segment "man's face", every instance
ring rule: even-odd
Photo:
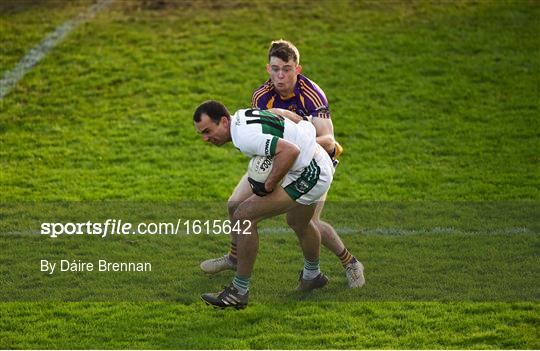
[[[197,132],[201,134],[204,141],[209,142],[217,146],[221,146],[230,140],[229,121],[228,117],[223,116],[217,125],[208,115],[203,113],[201,116],[200,122],[195,122],[195,127]]]
[[[267,72],[269,73],[271,81],[274,85],[277,92],[283,97],[285,97],[293,93],[294,87],[297,81],[297,76],[301,71],[301,66],[296,64],[292,59],[286,62],[281,59],[277,57],[271,57],[268,65],[267,63]]]

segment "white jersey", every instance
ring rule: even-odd
[[[314,157],[317,148],[316,137],[316,131],[313,125],[307,121],[303,121],[296,123],[288,119],[273,114],[265,110],[253,109],[243,109],[237,111],[231,118],[231,135],[233,143],[241,152],[250,157],[257,155],[262,156],[274,156],[276,148],[277,142],[280,138],[292,143],[299,147],[300,153],[290,170],[291,171],[299,171],[309,166]]]

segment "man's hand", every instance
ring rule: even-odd
[[[335,145],[334,149],[332,153],[330,153],[330,157],[334,159],[338,158],[343,152],[343,147],[336,141],[335,140]]]
[[[298,123],[303,120],[303,118],[297,114],[291,111],[279,108],[269,108],[268,111],[279,116],[281,116],[290,120],[296,123]]]
[[[271,191],[270,192],[266,190],[265,183],[260,182],[256,181],[250,177],[248,177],[248,180],[250,184],[253,193],[258,196],[263,197],[269,194]]]
[[[343,147],[336,141],[335,140],[335,145],[333,150],[329,155],[332,160],[332,162],[335,169],[339,163],[339,160],[337,159],[343,152]]]
[[[335,150],[336,150],[334,154],[334,157],[337,158],[343,153],[343,146],[341,146],[336,140],[336,146]]]

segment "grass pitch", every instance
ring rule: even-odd
[[[0,102],[1,221],[0,284],[0,348],[269,348],[375,348],[538,349],[539,321],[538,134],[540,46],[537,37],[540,8],[534,1],[379,2],[375,1],[264,2],[260,1],[143,2],[117,1],[109,10],[77,28],[45,58]],[[138,221],[225,217],[225,202],[248,163],[232,146],[217,148],[203,144],[192,127],[192,111],[199,102],[211,98],[221,99],[232,111],[249,105],[251,92],[267,78],[264,68],[268,43],[281,37],[293,41],[300,49],[304,72],[324,89],[329,100],[337,139],[346,148],[331,189],[325,218],[341,230],[348,248],[365,263],[367,284],[362,290],[348,290],[339,261],[324,249],[321,264],[332,280],[330,286],[302,300],[292,292],[302,260],[293,233],[279,231],[261,235],[260,254],[253,277],[251,306],[243,311],[221,311],[208,308],[197,299],[200,293],[216,290],[231,280],[231,272],[209,277],[198,272],[199,261],[225,253],[228,240],[225,236],[193,236],[106,238],[63,237],[55,240],[35,234],[41,221],[63,221],[122,217]],[[3,40],[0,66],[7,71],[49,32],[90,5],[91,1],[2,3],[0,34]],[[49,276],[38,271],[40,259],[147,259],[155,263],[152,274],[67,273]],[[280,219],[264,224],[268,228],[284,226]]]

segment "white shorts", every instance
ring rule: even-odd
[[[317,144],[317,148],[313,159],[310,164],[302,170],[292,172],[288,172],[285,176],[281,185],[290,197],[297,202],[304,205],[309,205],[318,201],[329,189],[332,182],[335,169],[333,166],[332,161],[329,155],[321,146]]]

